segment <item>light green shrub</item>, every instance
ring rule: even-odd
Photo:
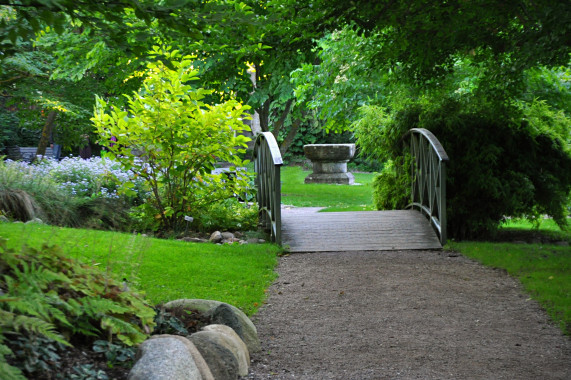
[[[183,57],[176,51],[161,50],[155,46],[154,53],[159,58],[169,60],[169,66],[158,60],[148,64],[142,89],[128,97],[128,110],[122,110],[98,97],[93,123],[101,137],[100,143],[108,148],[111,156],[122,163],[123,167],[131,171],[135,178],[142,178],[152,191],[152,198],[147,202],[149,207],[145,211],[158,220],[163,231],[181,230],[185,226],[184,216],[196,217],[198,212],[207,205],[229,198],[235,193],[241,193],[247,186],[247,178],[240,176],[232,181],[224,181],[223,176],[210,174],[217,161],[226,161],[235,167],[246,164],[241,158],[245,151],[247,138],[239,133],[248,128],[241,119],[246,108],[235,100],[215,105],[204,104],[203,99],[213,91],[191,87],[190,82],[198,78],[197,71],[192,69],[192,57]],[[110,139],[116,137],[117,142]]]

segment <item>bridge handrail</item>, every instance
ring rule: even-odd
[[[413,157],[412,174],[412,187],[411,202],[406,208],[417,208],[428,217],[433,227],[439,235],[441,244],[446,244],[447,234],[446,227],[447,223],[446,214],[446,162],[449,161],[449,157],[439,141],[431,132],[423,128],[413,128],[406,133],[410,136],[410,152]]]
[[[259,220],[261,225],[265,230],[270,232],[271,238],[274,242],[281,245],[281,187],[280,170],[283,162],[278,145],[272,133],[268,132],[263,132],[258,135],[255,143],[253,157],[256,176],[255,182],[257,190],[257,199],[259,210]]]

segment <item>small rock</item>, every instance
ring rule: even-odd
[[[241,238],[243,237],[243,233],[239,231],[235,231],[237,232],[234,232],[234,236],[237,238]]]
[[[220,243],[223,239],[222,234],[219,232],[221,231],[216,231],[212,233],[209,239],[210,242],[215,243]]]
[[[262,244],[267,242],[266,241],[265,239],[264,239],[258,239],[258,243]]]
[[[247,241],[248,244],[258,244],[258,240],[260,239],[257,238],[249,238]]]
[[[200,238],[194,237],[184,237],[180,239],[177,239],[183,241],[187,242],[200,243],[204,243],[208,241],[208,240]]]
[[[34,218],[30,220],[25,223],[26,224],[44,224],[44,223],[41,219],[37,218]]]

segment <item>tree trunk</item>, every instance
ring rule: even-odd
[[[36,161],[38,155],[44,156],[46,151],[47,145],[48,147],[50,137],[52,133],[55,121],[57,115],[57,111],[51,110],[48,115],[46,122],[42,130],[42,132],[38,147],[36,152],[36,156],[31,160]]]
[[[269,130],[269,116],[270,106],[271,100],[268,98],[262,105],[259,109],[255,110],[258,112],[259,116],[261,130],[264,132],[268,132]]]
[[[292,124],[291,128],[281,145],[280,148],[280,152],[282,156],[285,154],[293,142],[301,125],[301,119],[295,119],[295,120]]]
[[[285,110],[284,111],[280,117],[280,119],[275,123],[273,129],[272,127],[272,132],[277,142],[280,131],[281,130],[290,111],[291,106],[293,102],[293,99],[289,99],[286,104]]]

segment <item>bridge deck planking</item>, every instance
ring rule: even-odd
[[[436,234],[425,217],[420,212],[409,210],[346,212],[317,212],[320,208],[290,208],[284,207],[282,211],[282,235],[283,245],[289,248],[289,252],[346,251],[427,249],[441,249],[442,247]]]

